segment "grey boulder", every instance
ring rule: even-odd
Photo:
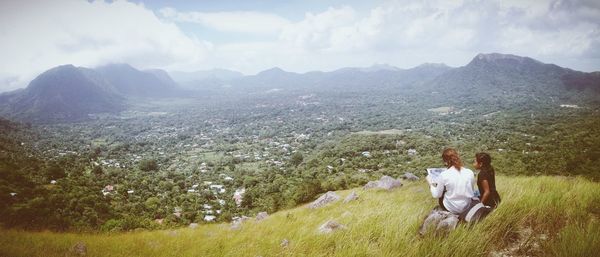
[[[84,242],[79,241],[81,242],[78,242],[70,248],[69,253],[70,251],[71,255],[78,256],[85,256],[87,253],[87,248]]]
[[[436,232],[441,231],[450,231],[455,229],[458,223],[459,219],[457,214],[453,214],[447,211],[444,211],[436,207],[435,209],[430,212],[420,227],[419,232],[420,235],[425,235],[429,230],[435,229]]]
[[[281,243],[280,244],[281,247],[285,248],[289,246],[289,240],[287,239],[283,239]]]
[[[404,175],[401,176],[402,179],[409,181],[415,181],[419,180],[419,177],[414,174],[410,172],[405,172]]]
[[[383,176],[378,180],[374,181],[370,181],[362,188],[366,190],[368,189],[377,188],[379,188],[389,190],[399,187],[403,186],[402,185],[401,181],[399,179],[395,179],[389,176]]]
[[[319,230],[320,233],[329,233],[333,232],[337,230],[344,229],[347,227],[333,220],[330,220],[320,226],[318,230]]]
[[[364,188],[362,189],[370,189],[378,187],[379,184],[378,181],[370,181],[362,187]]]
[[[231,225],[231,229],[234,230],[239,230],[241,227],[242,223],[250,218],[246,216],[242,216],[238,218],[233,220]]]
[[[319,208],[331,203],[334,202],[338,201],[340,198],[335,192],[329,191],[310,204],[309,205],[308,207],[312,209]]]
[[[256,216],[256,221],[260,221],[268,217],[269,215],[268,216],[267,212],[259,212]]]

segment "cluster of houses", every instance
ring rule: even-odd
[[[106,185],[101,191],[102,195],[106,197],[106,196],[117,193],[116,192],[115,187],[112,185]],[[133,189],[129,189],[126,191],[128,195],[134,194],[135,191]]]
[[[209,170],[208,169],[206,162],[202,162],[199,166],[200,172],[205,173]]]
[[[203,210],[204,216],[203,220],[209,222],[213,221],[216,219],[215,212],[213,212],[212,207],[212,206],[207,204],[203,204]],[[216,210],[218,215],[219,213],[220,215],[221,210]]]
[[[285,164],[284,160],[289,159],[289,157],[292,153],[296,152],[295,148],[302,144],[303,141],[310,139],[310,134],[297,133],[293,132],[288,138],[282,139],[277,137],[267,138],[258,141],[258,136],[254,135],[253,137],[263,146],[258,151],[240,152],[227,152],[226,155],[229,155],[242,161],[253,162],[264,160],[265,165],[271,165],[282,169]],[[273,156],[270,159],[269,156]]]
[[[208,204],[203,204],[202,207],[203,220],[207,222],[211,222],[216,220],[217,216],[215,216],[221,214],[222,211],[220,209],[214,210],[213,211],[213,206]],[[181,207],[174,207],[173,213],[172,214],[180,219],[182,214],[183,210]],[[163,219],[158,219],[160,220],[155,220],[157,223],[162,224]],[[219,201],[220,204],[223,205],[225,201]]]
[[[52,149],[48,149],[44,151],[43,150],[42,154],[49,157],[63,157],[69,155],[74,155],[78,156],[80,155],[78,152],[74,151],[66,150]],[[22,142],[21,145],[25,145],[26,144]],[[34,147],[37,148],[37,145]]]
[[[99,159],[98,161],[94,161],[93,164],[96,166],[102,166],[120,168],[124,168],[127,166],[120,163],[120,162],[114,159]]]
[[[250,160],[259,161],[263,159],[264,157],[268,156],[268,153],[262,153],[256,152],[252,154],[248,153],[244,154],[232,154],[233,157],[242,160]],[[231,154],[230,152],[229,154]]]
[[[211,181],[204,181],[204,185],[208,187],[207,188],[203,190],[209,190],[213,192],[213,194],[222,194],[226,193],[226,189],[224,185],[218,184],[213,184],[213,182]],[[193,184],[190,189],[187,190],[188,193],[195,193],[199,192],[199,184]],[[226,178],[233,180],[233,178],[227,176]]]
[[[182,133],[189,129],[188,127],[168,127],[158,126],[150,130],[148,130],[138,134],[133,137],[136,141],[146,142],[149,141],[156,141],[166,139],[176,138]]]
[[[418,154],[418,151],[416,149],[412,149],[412,148],[407,150],[407,155],[412,156],[414,156]],[[372,156],[371,152],[369,151],[364,151],[360,154],[364,157],[367,158],[371,158]],[[386,154],[390,154],[392,152],[388,150],[386,150],[382,153]]]

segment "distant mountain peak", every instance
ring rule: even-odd
[[[63,64],[65,65],[60,65],[50,69],[50,70],[59,69],[76,69],[76,67],[72,64]]]
[[[476,56],[475,57],[472,62],[475,61],[493,62],[504,61],[515,61],[521,63],[528,61],[532,61],[538,63],[542,63],[538,61],[528,57],[524,57],[510,54],[492,53],[486,54],[481,53]]]
[[[108,112],[117,112],[124,109],[123,98],[111,90],[112,86],[97,73],[93,70],[68,64],[52,68],[35,77],[25,89],[16,92],[12,94],[0,108],[0,114],[23,121],[46,123],[66,121],[77,121],[87,119],[89,114]]]
[[[66,65],[61,65],[51,68],[37,76],[33,81],[26,87],[30,89],[45,88],[49,87],[43,83],[31,83],[45,80],[56,80],[62,77],[71,76],[71,77],[78,76],[82,76],[81,69],[78,68],[71,64],[64,64]]]
[[[537,69],[548,65],[529,57],[526,57],[509,54],[491,53],[487,54],[479,54],[474,57],[465,67],[474,68],[498,67],[513,70]]]
[[[278,67],[274,67],[260,72],[257,74],[273,74],[284,73],[288,73],[288,72]]]
[[[383,71],[381,70],[388,71],[396,71],[401,70],[397,67],[393,66],[386,63],[378,63],[374,64],[369,67],[363,68],[359,68],[360,71],[366,72],[370,72]]]
[[[63,72],[79,72],[79,69],[75,66],[71,64],[63,64],[65,65],[61,65],[51,68],[48,70],[40,74],[41,75],[46,75],[54,73]]]
[[[281,78],[298,75],[297,73],[286,71],[278,67],[275,67],[262,71],[255,75],[256,77],[275,78]]]

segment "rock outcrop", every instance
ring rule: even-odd
[[[319,230],[320,233],[329,233],[333,232],[337,230],[344,229],[347,227],[333,220],[330,220],[320,226],[318,230]]]
[[[231,225],[231,229],[233,230],[237,230],[241,228],[242,223],[250,218],[246,216],[242,216],[237,218],[236,218],[232,221]]]
[[[260,221],[268,217],[269,216],[267,212],[259,212],[256,216],[256,221]]]
[[[450,213],[450,212],[442,210],[436,207],[435,209],[431,211],[424,221],[419,230],[419,235],[425,235],[429,231],[433,229],[437,232],[443,232],[450,231],[455,229],[457,225],[459,220],[458,215]]]
[[[378,187],[378,181],[369,181],[364,187],[363,185],[363,189],[370,189]]]
[[[289,245],[289,240],[287,239],[283,239],[281,243],[280,244],[281,247],[284,248],[288,247]]]
[[[334,202],[338,201],[340,198],[336,193],[332,191],[329,191],[310,204],[309,205],[308,207],[312,209],[319,208],[331,203]]]
[[[78,242],[70,248],[69,253],[73,256],[85,256],[87,253],[87,247],[82,241]]]
[[[410,172],[405,172],[404,175],[401,176],[402,179],[409,181],[415,181],[419,180],[419,177],[414,174]]]
[[[364,189],[379,188],[389,190],[399,187],[403,186],[402,185],[401,181],[399,179],[395,179],[389,176],[382,176],[379,180],[375,181],[371,181],[366,184],[363,188]]]

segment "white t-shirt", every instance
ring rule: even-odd
[[[456,214],[462,213],[474,196],[473,187],[475,180],[474,174],[471,170],[463,167],[459,172],[455,167],[452,166],[441,173],[437,186],[430,185],[430,188],[433,198],[440,198],[445,190],[443,202],[444,207],[449,211]]]

